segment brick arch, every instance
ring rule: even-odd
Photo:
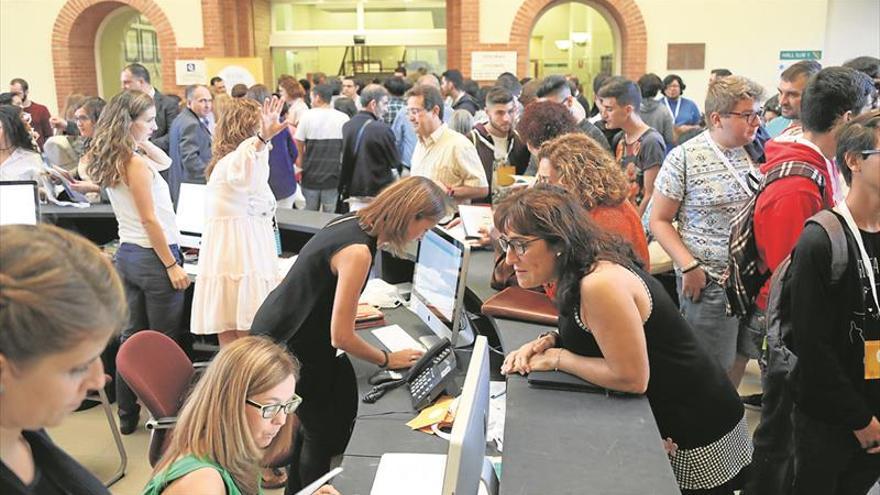
[[[621,62],[620,73],[633,81],[644,74],[647,66],[647,30],[640,10],[634,0],[526,0],[519,9],[514,19],[509,41],[511,48],[515,48],[518,54],[518,74],[528,73],[529,43],[531,33],[542,14],[555,6],[573,1],[586,4],[591,7],[598,7],[610,14],[620,36]]]
[[[176,79],[174,62],[176,51],[176,41],[172,27],[166,15],[153,0],[69,0],[60,11],[53,26],[52,45],[54,75],[59,109],[63,108],[67,95],[76,92],[91,95],[98,95],[97,72],[95,61],[95,42],[98,27],[109,14],[120,7],[127,6],[135,9],[145,16],[156,29],[158,37],[158,48],[162,63],[163,79],[169,87]]]

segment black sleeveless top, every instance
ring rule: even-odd
[[[281,283],[269,294],[255,315],[251,329],[252,334],[268,335],[275,341],[284,343],[303,364],[302,374],[321,371],[332,365],[337,351],[331,346],[330,324],[338,277],[331,272],[330,259],[340,250],[352,244],[365,244],[375,258],[377,240],[365,232],[354,214],[349,214],[335,219],[312,237],[300,252],[296,261]]]
[[[723,436],[735,427],[743,417],[744,410],[737,393],[726,374],[696,339],[692,330],[681,316],[673,302],[659,282],[642,270],[633,268],[633,272],[643,281],[652,301],[652,309],[648,319],[644,324],[650,375],[646,394],[663,438],[671,438],[682,449],[689,449],[710,444]],[[589,357],[602,357],[602,352],[591,332],[581,323],[576,308],[563,308],[559,316],[560,345],[571,352]]]

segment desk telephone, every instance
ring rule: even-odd
[[[448,339],[444,338],[430,348],[400,379],[385,382],[375,386],[362,398],[365,403],[373,403],[384,395],[387,391],[405,384],[409,386],[413,409],[420,410],[430,405],[433,400],[442,393],[454,376],[452,372],[456,369],[456,360],[453,347]]]

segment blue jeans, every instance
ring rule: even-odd
[[[304,187],[301,189],[306,202],[306,210],[321,211],[331,213],[335,213],[336,209],[336,204],[338,197],[338,193],[337,189],[308,189]]]
[[[708,352],[712,355],[725,371],[730,370],[734,362],[737,351],[739,320],[736,316],[728,316],[726,310],[727,300],[724,288],[711,279],[701,292],[699,302],[694,302],[683,295],[681,276],[676,280],[680,304],[680,312],[693,330],[697,338]]]
[[[152,248],[144,248],[134,244],[124,243],[119,246],[115,259],[115,266],[122,280],[130,314],[128,323],[120,337],[120,344],[139,331],[147,329],[161,332],[176,340],[180,336],[184,305],[184,292],[175,290],[172,286],[166,270],[161,260]],[[116,386],[120,417],[136,415],[139,411],[135,396],[117,371]],[[182,266],[183,258],[177,245],[170,245],[170,249],[178,263]]]

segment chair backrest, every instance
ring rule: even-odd
[[[189,389],[194,372],[193,364],[175,341],[160,332],[144,330],[127,339],[120,347],[117,357],[117,370],[135,394],[143,403],[153,417],[158,418],[176,416],[185,398],[185,394]]]

